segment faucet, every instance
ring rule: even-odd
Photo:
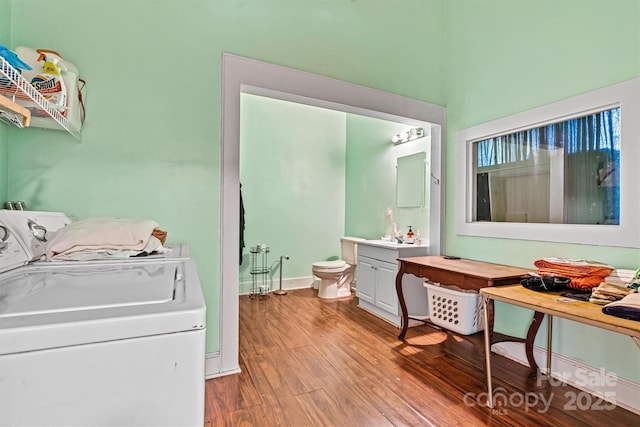
[[[400,234],[398,234],[394,237],[396,241],[396,243],[400,244],[404,243],[403,238]]]

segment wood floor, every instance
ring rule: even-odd
[[[465,337],[424,326],[409,329],[405,343],[397,339],[398,329],[358,308],[356,297],[337,300],[320,300],[312,289],[290,291],[287,295],[254,300],[240,296],[240,374],[207,380],[205,426],[476,426],[639,426],[640,416],[620,408],[606,409],[609,405],[601,401],[602,409],[573,410],[570,397],[580,391],[568,386],[537,385],[526,367],[499,356],[492,357],[495,387],[503,387],[508,400],[505,405],[493,410],[479,404],[486,390],[483,365],[482,334]],[[524,405],[523,398],[532,406]]]

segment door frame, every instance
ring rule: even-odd
[[[222,107],[220,177],[220,229],[219,322],[217,326],[220,339],[218,352],[207,355],[206,377],[210,378],[239,372],[239,314],[238,301],[239,207],[240,93],[248,93],[355,114],[419,126],[427,122],[431,124],[430,233],[429,237],[432,254],[439,254],[443,251],[444,213],[443,169],[445,161],[444,147],[446,123],[446,107],[314,74],[223,52],[222,57]]]

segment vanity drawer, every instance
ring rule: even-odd
[[[386,262],[397,263],[397,259],[400,258],[422,256],[428,255],[429,247],[422,245],[410,245],[404,244],[396,246],[387,246],[367,244],[360,243],[358,246],[358,254],[364,256]]]
[[[358,255],[367,257],[386,262],[397,263],[398,254],[398,250],[394,248],[388,248],[378,247],[370,245],[358,244]]]

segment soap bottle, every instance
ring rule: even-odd
[[[405,242],[405,243],[412,244],[414,243],[414,234],[412,230],[412,226],[408,226],[409,228]]]

